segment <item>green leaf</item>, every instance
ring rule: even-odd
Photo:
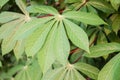
[[[66,19],[62,20],[64,21],[65,27],[67,31],[68,36],[72,42],[74,44],[78,47],[88,52],[89,52],[89,43],[87,35],[84,31],[85,30],[83,30],[78,26],[72,22]]]
[[[83,0],[65,0],[65,3],[74,3],[82,1]]]
[[[47,36],[55,21],[52,21],[48,22],[44,25],[33,32],[30,36],[30,37],[27,38],[25,48],[27,49],[25,49],[27,56],[34,56],[34,54],[36,54],[42,47],[45,41]]]
[[[117,35],[119,28],[120,30],[120,14],[116,14],[111,17],[112,18],[113,16],[114,20],[113,18],[112,28],[115,32]]]
[[[24,4],[22,0],[15,0],[16,2],[16,3],[23,13],[27,16],[29,16],[29,14],[26,9],[26,5]]]
[[[111,53],[120,51],[120,44],[118,43],[103,43],[105,44],[101,44],[91,47],[90,50],[90,54],[86,54],[83,56],[90,57],[98,57],[110,54]]]
[[[1,8],[10,0],[1,0],[0,3],[0,8]]]
[[[14,34],[15,35],[17,31],[21,26],[22,24],[23,26],[24,22],[25,21],[21,22],[15,26],[11,33],[5,38],[3,39],[2,44],[2,55],[4,55],[8,53],[15,47],[16,41],[14,38]]]
[[[25,16],[23,15],[18,13],[12,12],[2,12],[0,15],[0,23],[5,23],[13,20],[20,19],[18,18]],[[5,0],[1,0],[3,1]]]
[[[55,44],[54,48],[55,50],[55,55],[58,61],[62,63],[60,64],[66,65],[69,54],[70,49],[70,45],[66,35],[66,33],[62,22],[61,21],[58,27],[56,35],[54,44]]]
[[[37,61],[32,61],[34,62],[30,65],[23,66],[21,70],[18,72],[17,71],[17,75],[16,75],[14,80],[40,80],[42,75],[42,73],[40,69],[40,66],[39,66]]]
[[[52,14],[54,15],[59,14],[57,10],[54,8],[50,6],[46,6],[42,5],[41,6],[35,5],[31,5],[33,6],[30,6],[26,9],[31,13],[39,13]]]
[[[80,63],[75,63],[74,66],[75,68],[85,74],[89,77],[96,80],[98,76],[99,71],[100,70],[95,67],[85,63],[79,62]]]
[[[50,70],[43,76],[42,80],[63,80],[64,76],[62,75],[65,75],[66,71],[65,71],[64,67],[60,67],[62,68],[53,69],[55,70]]]
[[[98,80],[120,80],[120,75],[119,77],[120,71],[120,53],[118,54],[114,57],[103,67],[98,76]]]
[[[12,21],[5,24],[0,27],[0,38],[2,39],[3,38],[7,38],[14,30],[18,25],[19,24],[23,23],[23,19],[18,19],[13,21]],[[10,25],[11,25],[11,26],[10,27]]]
[[[24,52],[25,40],[18,40],[16,43],[15,47],[14,48],[14,52],[15,56],[17,59],[18,61],[22,56],[22,55]]]
[[[113,13],[115,11],[113,7],[107,2],[102,0],[92,0],[88,2],[89,4],[98,9],[104,12],[109,13]]]
[[[42,18],[36,19],[36,18],[31,20],[23,25],[21,27],[17,32],[14,37],[16,40],[22,39],[27,37],[31,34],[38,28],[43,26],[44,24],[54,18],[52,17],[48,17],[46,18]]]
[[[65,13],[63,13],[63,15],[64,17],[70,19],[82,22],[87,24],[96,25],[106,24],[98,15],[91,13],[82,12],[78,11],[80,12],[76,11],[69,11]]]
[[[58,22],[57,21],[54,25],[53,23],[53,27],[49,33],[49,34],[43,47],[38,53],[38,57],[37,55],[39,63],[43,72],[44,75],[51,66],[54,62],[55,60],[55,59],[54,44],[53,46],[55,38],[55,37],[57,29]]]
[[[117,11],[120,5],[120,0],[110,0],[111,3],[113,7],[114,7]]]

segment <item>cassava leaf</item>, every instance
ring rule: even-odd
[[[16,2],[16,3],[23,13],[27,16],[29,16],[29,14],[26,9],[26,5],[24,4],[22,0],[15,0]]]
[[[26,43],[25,49],[27,56],[34,56],[34,54],[36,54],[42,47],[45,41],[47,36],[55,21],[54,20],[49,22],[48,22],[44,25],[33,32],[30,36],[30,37],[27,38]]]
[[[25,16],[19,13],[11,12],[6,12],[8,11],[0,13],[0,23],[5,23],[13,20],[20,19],[18,18]]]
[[[78,26],[72,22],[66,19],[62,20],[64,21],[65,27],[67,31],[68,36],[72,42],[74,44],[78,47],[88,52],[89,52],[89,43],[87,35],[84,31],[85,30],[83,30]]]
[[[97,79],[99,71],[100,70],[95,67],[85,63],[79,62],[80,63],[75,63],[74,66],[75,68],[83,73],[93,79]]]
[[[63,13],[63,15],[64,17],[70,19],[82,22],[88,24],[95,25],[106,24],[98,15],[91,13],[82,12],[78,11],[80,12],[74,11],[69,11],[65,13]]]
[[[114,57],[103,67],[98,76],[98,80],[120,80],[120,75],[119,77],[120,71],[120,53],[118,54]]]
[[[42,6],[35,5],[31,5],[33,6],[30,6],[26,9],[31,13],[39,13],[52,14],[54,15],[59,14],[57,10],[54,8],[50,6],[46,6],[40,5]]]
[[[118,43],[103,43],[105,44],[101,44],[91,47],[90,50],[90,54],[86,54],[83,56],[90,57],[98,57],[110,54],[111,53],[120,51],[120,44]]]
[[[43,26],[44,24],[54,18],[52,17],[48,17],[46,18],[42,19],[44,18],[35,19],[37,18],[31,20],[23,25],[21,27],[17,32],[14,37],[16,40],[22,39],[27,37],[31,34],[38,28]]]
[[[87,3],[98,9],[104,12],[109,13],[113,13],[115,11],[113,7],[106,1],[102,0],[92,0]]]
[[[14,29],[18,26],[20,26],[17,24],[23,23],[23,19],[18,19],[13,21],[12,21],[2,25],[0,28],[0,38],[7,38],[8,37],[10,33],[12,33]]]
[[[54,44],[53,46],[54,42],[57,29],[58,22],[56,22],[53,26],[53,27],[49,33],[49,34],[43,47],[38,53],[38,55],[37,55],[39,63],[41,67],[41,69],[43,72],[44,75],[51,66],[55,60],[55,56],[54,53],[55,55],[54,48]]]
[[[22,25],[24,24],[24,21],[23,21],[21,22],[15,26],[11,33],[5,38],[3,39],[2,44],[2,55],[4,55],[11,51],[15,46],[16,42],[15,38],[14,40],[14,36],[16,33],[18,28],[19,29],[21,26]]]
[[[22,56],[22,55],[24,52],[25,40],[18,40],[16,43],[16,44],[13,50],[14,50],[14,53],[17,60],[19,60]]]
[[[70,49],[70,45],[68,40],[66,34],[62,21],[59,23],[59,24],[56,35],[54,44],[56,45],[54,47],[55,51],[55,55],[58,61],[62,63],[60,64],[66,65],[69,54]]]

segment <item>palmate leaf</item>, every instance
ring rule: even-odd
[[[32,31],[33,32],[38,28],[43,26],[44,24],[54,18],[52,17],[48,17],[43,19],[41,18],[38,19],[34,18],[30,20],[30,21],[23,25],[21,27],[17,32],[15,36],[13,37],[17,40],[22,39],[28,37],[31,33],[32,35]]]
[[[65,66],[51,70],[47,71],[47,73],[43,76],[42,80],[86,80],[74,67],[74,66],[70,64],[70,65]]]
[[[87,35],[84,31],[85,30],[83,30],[78,26],[72,22],[66,19],[62,20],[64,21],[65,27],[67,31],[68,36],[73,43],[74,44],[80,48],[88,52],[89,52],[89,43]]]
[[[74,65],[76,69],[80,71],[91,78],[96,80],[98,76],[99,71],[100,70],[95,67],[85,63],[79,62],[80,63],[75,63]]]
[[[55,22],[54,20],[49,22],[48,22],[41,27],[39,28],[30,35],[31,36],[27,38],[26,42],[25,49],[27,56],[33,56],[40,50],[43,45],[50,30]]]
[[[98,80],[120,80],[120,75],[119,77],[120,71],[120,53],[118,54],[114,57],[103,67],[98,76]]]
[[[86,54],[83,56],[90,57],[98,57],[110,54],[111,53],[120,51],[120,44],[118,43],[103,43],[105,44],[101,44],[91,47],[90,50],[90,54]]]
[[[106,24],[100,17],[95,14],[91,13],[82,12],[78,11],[80,12],[76,11],[69,11],[65,13],[63,13],[63,15],[65,18],[74,20],[82,22],[88,24],[93,25],[97,25]]]
[[[53,27],[49,33],[49,34],[43,47],[38,53],[38,55],[37,55],[39,63],[43,72],[44,75],[46,72],[51,66],[55,60],[54,49],[54,42],[57,29],[58,22],[56,22],[56,23],[52,25],[55,27]]]
[[[33,13],[39,13],[52,14],[54,15],[59,14],[57,10],[54,8],[50,6],[46,6],[42,5],[41,6],[35,5],[31,5],[33,6],[30,6],[27,8],[28,12]]]
[[[55,52],[55,55],[57,59],[61,64],[66,65],[69,54],[70,49],[70,45],[68,40],[66,34],[62,21],[61,20],[58,26],[58,29],[57,30],[54,44],[55,44],[54,48]]]
[[[42,75],[42,73],[37,61],[32,61],[34,62],[30,65],[27,65],[22,67],[18,73],[17,71],[17,74],[14,79],[15,80],[40,80]]]

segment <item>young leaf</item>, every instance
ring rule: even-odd
[[[109,61],[103,68],[100,72],[98,76],[98,80],[120,80],[120,75],[119,77],[120,71],[120,53],[118,54]]]
[[[41,5],[43,6],[33,5],[31,6],[30,6],[26,9],[31,13],[39,13],[52,14],[54,15],[59,14],[57,10],[54,8],[50,6],[45,6]]]
[[[54,62],[55,61],[55,57],[54,53],[55,55],[54,48],[54,44],[53,46],[54,42],[57,29],[58,22],[57,21],[54,25],[53,23],[53,26],[50,32],[49,33],[49,34],[43,47],[38,53],[38,57],[37,55],[39,63],[41,67],[41,69],[43,72],[44,75],[51,66]]]
[[[113,7],[107,2],[103,0],[92,0],[87,3],[98,9],[104,12],[109,13],[113,13],[115,11]]]
[[[1,0],[0,3],[0,8],[1,8],[10,0]]]
[[[56,35],[54,44],[56,45],[54,47],[55,51],[55,55],[58,61],[62,63],[60,64],[66,65],[69,54],[70,49],[70,45],[68,40],[66,34],[62,21],[61,21],[58,27]]]
[[[80,12],[74,11],[69,11],[65,13],[63,13],[63,15],[64,17],[70,19],[82,22],[87,24],[96,25],[106,24],[98,15],[91,13],[82,12],[78,11]]]
[[[85,63],[79,62],[80,63],[75,63],[74,66],[75,68],[88,76],[93,79],[97,79],[99,71],[100,70],[95,67]]]
[[[46,18],[42,18],[36,19],[36,18],[31,20],[23,25],[21,27],[17,32],[14,37],[16,40],[22,39],[28,37],[31,33],[32,35],[32,31],[33,32],[38,28],[43,26],[44,24],[54,18],[52,17],[48,17]]]
[[[20,19],[18,18],[25,16],[23,15],[18,13],[12,12],[2,12],[0,15],[0,23],[6,23],[13,20]]]
[[[53,25],[55,21],[51,21],[49,22],[48,22],[44,25],[36,30],[35,29],[35,33],[34,31],[30,36],[30,37],[27,38],[26,42],[25,49],[27,56],[33,56],[40,50],[44,43],[49,32]]]
[[[103,43],[105,44],[101,44],[91,47],[90,50],[90,54],[86,54],[83,56],[90,57],[98,57],[110,54],[111,53],[120,51],[120,44],[118,43]]]
[[[68,36],[73,43],[74,44],[78,47],[88,52],[89,52],[89,43],[87,35],[84,31],[85,30],[83,30],[78,26],[72,22],[66,19],[62,20],[64,21],[65,27],[67,31]]]

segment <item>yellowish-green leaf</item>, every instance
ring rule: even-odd
[[[0,8],[1,8],[10,0],[1,0],[0,3]]]
[[[78,47],[88,52],[89,52],[89,43],[87,35],[84,31],[83,29],[82,29],[78,26],[72,22],[66,19],[62,20],[64,21],[65,27],[67,31],[68,36],[72,42],[74,44]]]

